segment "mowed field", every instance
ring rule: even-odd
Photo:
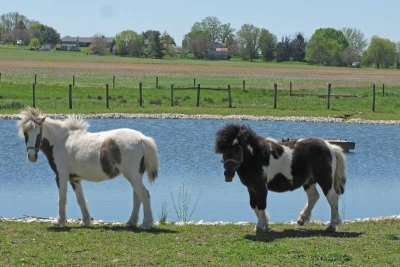
[[[65,94],[75,75],[75,88],[91,88],[99,91],[93,94],[76,90],[75,97],[82,96],[80,102],[103,98],[105,97],[104,88],[107,83],[111,86],[115,75],[115,88],[109,93],[120,105],[110,105],[110,112],[142,112],[146,113],[163,112],[242,114],[264,115],[274,113],[279,116],[292,115],[294,109],[296,114],[313,116],[356,116],[368,118],[396,119],[400,113],[400,70],[395,69],[383,70],[368,68],[361,69],[313,66],[303,63],[284,63],[244,62],[240,60],[222,61],[214,61],[179,59],[163,59],[127,58],[112,56],[101,57],[89,55],[85,52],[71,52],[53,51],[49,52],[31,51],[22,48],[8,47],[0,47],[0,72],[2,73],[0,87],[0,100],[11,99],[7,96],[12,90],[14,101],[20,100],[23,105],[31,103],[31,90],[35,75],[37,75],[37,90],[44,90],[37,95],[51,95],[58,90]],[[231,86],[234,109],[227,109],[227,97],[225,92],[202,92],[201,107],[195,110],[196,95],[194,91],[184,91],[173,94],[178,99],[174,108],[170,107],[170,95],[169,88],[173,83],[175,87],[192,86],[196,83],[206,87],[224,87]],[[332,83],[333,100],[330,110],[326,110],[326,98],[321,94],[327,94],[327,83]],[[144,107],[137,109],[138,83],[143,82]],[[377,99],[376,112],[372,113],[372,84],[376,84]],[[273,84],[278,83],[278,108],[273,109]],[[289,83],[292,83],[293,92],[302,93],[302,97],[288,97]],[[51,104],[52,99],[43,99],[50,104],[42,107],[48,111],[54,107],[59,107],[60,103]],[[98,108],[78,111],[86,113],[102,111],[105,106],[102,102]],[[0,108],[1,113],[13,112],[11,107]],[[58,98],[66,101],[65,96],[58,96]],[[158,77],[158,87],[156,90],[156,77]],[[247,93],[243,90],[243,80]],[[386,91],[381,91],[384,83]],[[348,98],[342,95],[353,95]],[[58,109],[53,112],[62,112]],[[97,107],[97,102],[92,105]]]

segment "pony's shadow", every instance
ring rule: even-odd
[[[161,234],[173,234],[178,232],[176,231],[157,227],[150,229],[145,229],[138,227],[129,227],[121,225],[95,225],[97,226],[83,227],[78,226],[74,227],[68,226],[63,227],[51,226],[47,227],[48,232],[49,231],[56,232],[69,232],[72,230],[88,229],[98,231],[107,231],[120,232],[124,232],[143,233],[143,232],[156,235]]]
[[[266,243],[273,242],[278,239],[287,238],[300,238],[319,237],[323,237],[346,238],[357,238],[363,234],[360,232],[329,232],[324,230],[308,229],[288,229],[281,231],[268,230],[268,231],[264,233],[258,233],[254,235],[247,235],[244,237],[245,239],[257,242],[264,242]]]

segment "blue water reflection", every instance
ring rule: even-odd
[[[146,184],[151,194],[154,216],[157,221],[163,202],[167,205],[169,221],[177,219],[171,199],[171,193],[176,197],[183,184],[191,192],[192,204],[199,199],[192,219],[210,221],[255,221],[253,211],[249,208],[247,191],[235,176],[233,183],[225,183],[220,156],[214,153],[214,141],[215,131],[229,121],[215,120],[165,120],[149,119],[147,120],[89,120],[92,132],[124,127],[134,128],[154,138],[158,144],[161,166],[158,180],[152,185]],[[400,163],[397,156],[400,149],[399,126],[344,124],[302,123],[253,121],[240,121],[250,126],[259,134],[279,139],[284,138],[315,137],[347,138],[356,141],[356,151],[347,154],[347,171],[348,181],[345,194],[340,201],[342,219],[350,219],[400,214]],[[43,154],[39,154],[39,161],[33,165],[27,161],[24,142],[18,137],[14,121],[0,121],[0,217],[19,217],[26,215],[45,217],[56,216],[58,196],[53,174]],[[132,190],[130,185],[122,176],[102,183],[83,182],[83,186],[92,216],[97,219],[124,221],[128,219],[132,205]],[[268,193],[268,211],[273,222],[295,220],[307,200],[302,188],[290,193]],[[313,213],[313,219],[327,221],[330,213],[325,197],[321,197]],[[69,188],[67,214],[68,218],[80,218],[80,211],[71,188]]]

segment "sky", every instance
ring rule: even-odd
[[[368,40],[375,35],[396,42],[400,42],[400,0],[289,0],[279,1],[259,0],[253,1],[201,0],[195,1],[173,0],[144,0],[140,1],[130,0],[99,0],[95,1],[89,0],[0,0],[0,14],[11,12],[18,12],[30,19],[36,20],[56,29],[62,37],[67,35],[72,36],[90,37],[98,33],[108,37],[112,37],[124,30],[133,30],[139,33],[148,30],[166,31],[175,39],[176,43],[180,45],[184,35],[190,31],[192,25],[208,16],[215,16],[223,23],[230,23],[233,28],[238,29],[245,23],[249,23],[261,28],[265,28],[277,36],[279,41],[282,36],[291,35],[301,32],[308,40],[316,29],[324,27],[330,27],[338,29],[345,27],[356,28],[362,31]]]

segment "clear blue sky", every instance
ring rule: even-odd
[[[79,0],[0,0],[0,14],[16,11],[32,19],[37,20],[56,29],[63,36],[92,36],[98,32],[106,36],[114,36],[121,31],[129,29],[140,33],[146,30],[158,30],[162,32],[166,31],[173,36],[178,45],[194,23],[208,16],[217,16],[222,23],[230,23],[236,29],[247,22],[267,29],[276,35],[279,40],[282,36],[302,32],[308,39],[317,28],[326,27],[332,27],[338,29],[345,27],[359,28],[369,40],[374,35],[389,39],[396,42],[400,41],[400,0],[293,0],[277,1],[259,0],[253,1],[201,0],[195,1],[173,0],[143,0],[139,1],[131,0],[99,0],[95,1]]]

